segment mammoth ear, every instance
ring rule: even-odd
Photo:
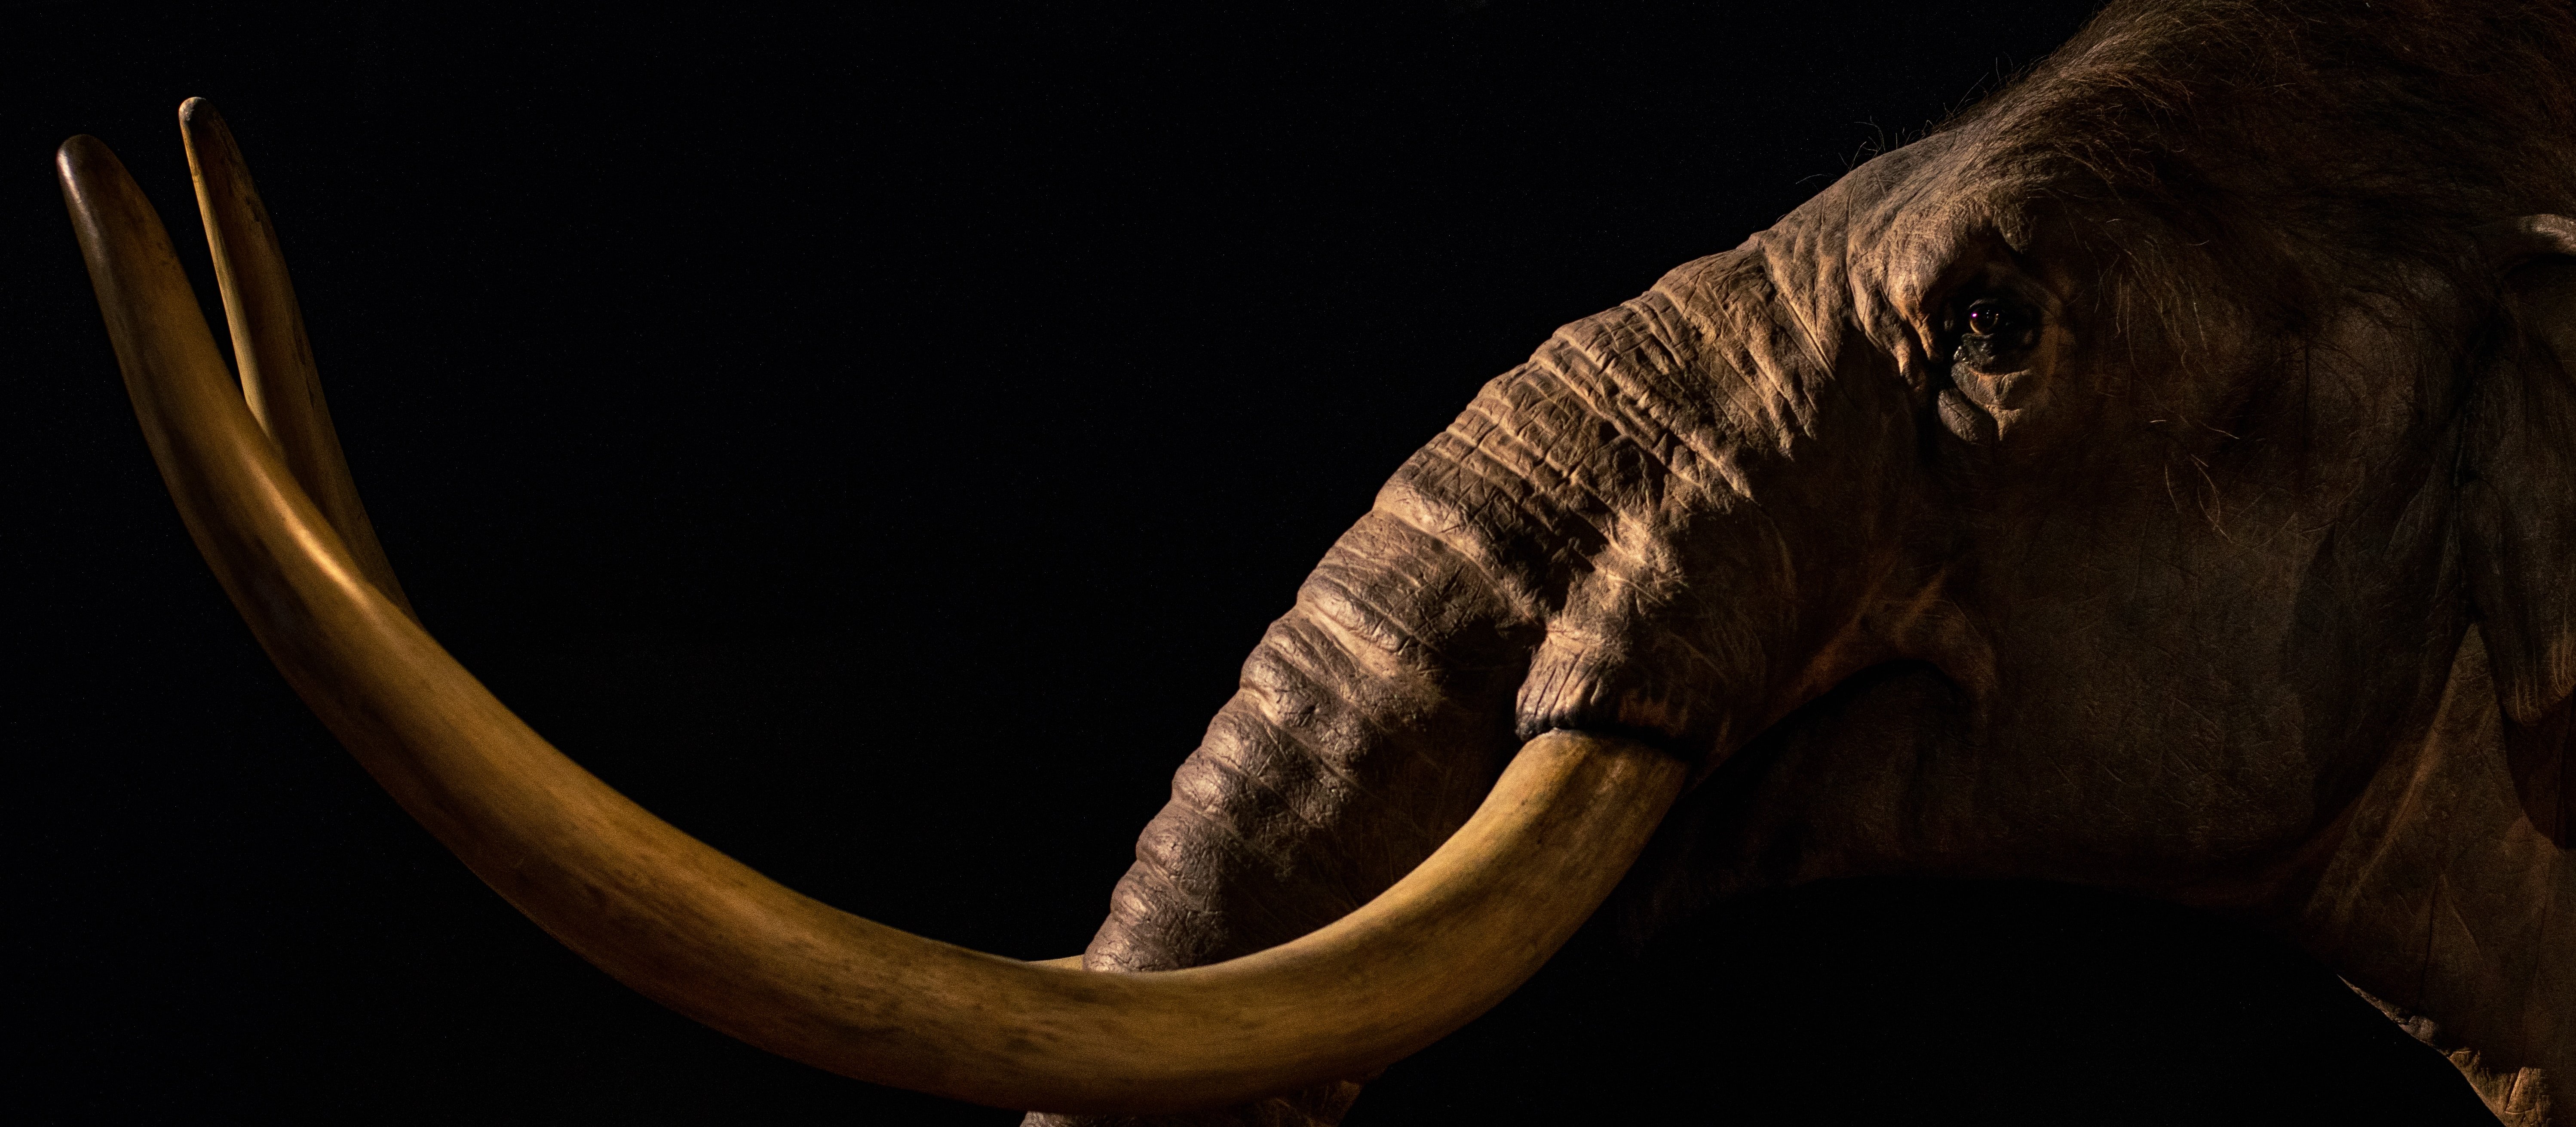
[[[2503,339],[2471,405],[2467,474],[2462,496],[2462,546],[2469,591],[2479,617],[2504,717],[2508,762],[2522,805],[2534,826],[2563,848],[2576,848],[2576,755],[2568,745],[2576,730],[2576,631],[2576,220],[2553,214],[2512,219],[2480,230],[2480,249],[2501,275]]]

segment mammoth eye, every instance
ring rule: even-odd
[[[1971,306],[1967,315],[1967,329],[1970,334],[1982,337],[1992,337],[2012,327],[2013,317],[2000,303],[1991,301],[1979,301]]]

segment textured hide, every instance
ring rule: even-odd
[[[1871,161],[1737,250],[1682,267],[1627,306],[1565,328],[1404,467],[1272,629],[1141,843],[1086,962],[1103,972],[1189,966],[1310,932],[1382,890],[1456,827],[1517,741],[1556,727],[1629,733],[1696,760],[1705,780],[1632,881],[1631,924],[1645,932],[1752,891],[1855,875],[2036,879],[2116,889],[2228,913],[2306,948],[2452,1060],[2509,1123],[2567,1123],[2576,1063],[2576,862],[2568,851],[2567,740],[2576,633],[2566,581],[2576,557],[2576,283],[2564,249],[2482,252],[2477,231],[2576,208],[2576,22],[2561,4],[2243,3],[2119,3],[2033,74],[1919,142]],[[1331,1123],[1358,1093],[1355,1081],[1189,1122]]]

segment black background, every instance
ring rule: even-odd
[[[8,610],[4,728],[11,1102],[47,1121],[324,1117],[373,1122],[823,1121],[1008,1124],[1013,1115],[853,1084],[743,1047],[642,1001],[564,952],[489,893],[378,792],[269,669],[185,538],[131,420],[50,172],[52,147],[81,131],[107,140],[152,195],[212,301],[173,109],[204,94],[228,116],[281,230],[348,456],[394,563],[432,631],[543,733],[648,808],[794,887],[896,926],[1016,957],[1070,955],[1088,941],[1134,839],[1263,627],[1396,464],[1557,325],[1624,300],[1682,261],[1723,249],[2073,32],[2084,6],[1491,2],[1336,8],[956,6],[904,15],[357,3],[300,14],[188,5],[21,4],[2,17],[0,559]],[[1633,968],[1582,940],[1523,996],[1373,1086],[1351,1123],[1546,1122],[1735,1111],[1748,1123],[1968,1113],[2053,1120],[2218,1118],[2317,1099],[2380,1112],[2466,1090],[2310,965],[2225,923],[2071,891],[1890,883],[1774,898]]]

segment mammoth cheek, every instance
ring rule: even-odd
[[[1936,411],[1945,428],[1961,440],[1977,446],[1994,442],[1999,434],[1996,419],[1964,396],[1959,387],[1942,388],[1936,399]]]

